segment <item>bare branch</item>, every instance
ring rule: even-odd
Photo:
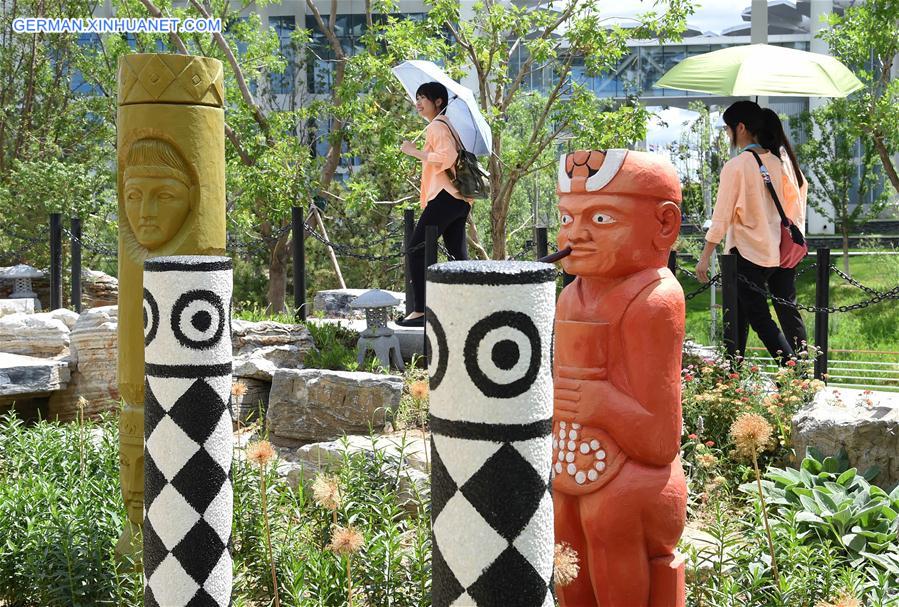
[[[179,50],[181,54],[189,55],[190,54],[186,46],[180,36],[175,32],[170,32],[169,37],[173,45]],[[151,0],[141,0],[152,16],[159,18],[163,17],[163,13],[153,4]]]
[[[220,32],[215,32],[213,37],[218,47],[223,53],[233,72],[244,102],[251,108],[255,120],[268,138],[270,131],[270,125],[262,110],[256,102],[246,82],[245,78],[236,58],[230,46]],[[191,5],[195,7],[204,17],[210,18],[210,8],[207,1],[206,6],[201,5],[198,0],[190,0]],[[143,0],[141,1],[147,2],[150,0]]]

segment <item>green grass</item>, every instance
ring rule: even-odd
[[[861,310],[832,314],[829,318],[829,355],[831,361],[868,361],[880,363],[899,363],[899,301],[887,300]],[[862,284],[883,291],[899,285],[899,255],[866,255],[862,256],[850,256],[850,275]],[[686,335],[702,344],[709,344],[710,295],[708,290],[687,302]],[[832,271],[830,278],[831,306],[848,305],[870,299],[869,295],[848,284]],[[800,304],[815,305],[816,269],[811,269],[801,275],[797,283],[797,298]],[[699,283],[680,271],[678,277],[687,295],[700,287]],[[803,311],[802,315],[811,341],[813,341],[815,321],[814,314]],[[841,252],[833,250],[831,262],[842,270],[843,264]],[[762,348],[762,343],[751,330],[748,348]],[[813,256],[799,266],[800,271],[815,261]],[[895,385],[899,388],[899,375],[883,373],[878,375],[896,378]],[[851,375],[855,373],[832,370],[832,375]],[[692,263],[683,263],[691,272],[694,268]],[[846,368],[846,365],[830,364],[832,368]],[[716,303],[721,304],[721,294],[719,289]],[[897,368],[884,365],[866,365],[876,367]],[[839,352],[839,350],[851,350],[864,352]],[[752,351],[759,356],[767,352]]]

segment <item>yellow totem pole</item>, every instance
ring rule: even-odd
[[[127,555],[141,551],[134,532],[143,522],[144,487],[143,458],[144,416],[144,343],[148,312],[144,309],[143,262],[150,257],[191,254],[224,255],[226,243],[223,71],[221,62],[213,58],[168,54],[130,54],[118,60],[117,171],[119,238],[119,267],[118,384],[126,405],[120,419],[120,476],[123,496],[130,522],[119,542],[118,551]]]

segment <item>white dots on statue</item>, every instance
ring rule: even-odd
[[[561,429],[559,433],[559,438],[564,440],[566,437],[566,433],[564,429]]]
[[[597,480],[599,476],[598,472],[595,470],[589,470],[587,474],[588,479],[592,482]]]
[[[563,451],[559,451],[558,454],[558,459],[560,462],[564,460],[565,456],[565,452]]]
[[[557,474],[561,474],[563,469],[561,463],[557,462],[554,467],[555,471]]]
[[[567,463],[573,463],[575,458],[575,453],[571,452],[567,452],[565,459]]]
[[[554,450],[558,449],[559,445],[559,440],[554,438],[553,441],[553,448]]]
[[[582,471],[578,471],[575,476],[575,480],[578,484],[582,484],[586,481],[586,476],[584,472]]]
[[[597,460],[604,460],[606,456],[606,454],[604,450],[600,450],[595,453],[595,456]]]
[[[571,430],[568,435],[569,437],[569,439],[573,440],[577,439],[577,433],[575,430]]]
[[[591,449],[595,451],[599,449],[600,447],[600,443],[597,439],[593,439],[590,444]]]
[[[560,423],[560,427],[561,429],[565,429],[567,427],[567,423],[563,421],[561,422]]]
[[[567,471],[569,475],[574,475],[577,471],[576,467],[573,463],[569,463],[567,467]]]
[[[590,446],[586,443],[581,443],[579,449],[582,454],[587,454],[590,450]]]
[[[576,444],[573,440],[569,440],[567,444],[567,449],[570,451],[575,451],[576,449]]]
[[[574,430],[578,430],[582,428],[581,424],[575,423],[574,424],[573,422],[572,427]]]
[[[597,461],[594,466],[597,471],[602,472],[605,468],[605,463],[601,461]]]

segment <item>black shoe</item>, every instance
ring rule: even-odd
[[[406,327],[424,327],[424,316],[420,316],[409,320],[401,319],[394,322],[399,326]]]

